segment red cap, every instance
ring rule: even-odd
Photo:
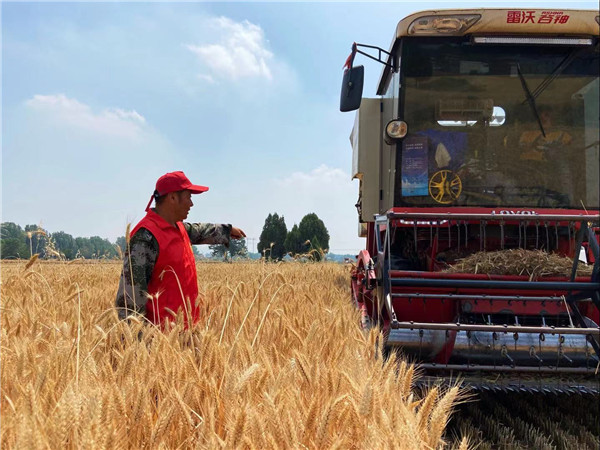
[[[157,180],[155,191],[150,200],[146,208],[146,212],[149,210],[153,199],[160,197],[169,193],[184,190],[188,190],[193,194],[197,194],[205,192],[209,190],[209,188],[205,186],[197,185],[192,184],[182,171],[176,171],[165,174]]]

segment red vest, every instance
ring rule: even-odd
[[[197,275],[194,256],[188,234],[180,221],[176,223],[177,227],[174,227],[153,211],[149,210],[146,215],[131,232],[132,237],[141,228],[147,228],[159,243],[159,254],[148,287],[147,292],[153,297],[147,300],[146,309],[146,316],[148,320],[157,325],[163,325],[165,320],[175,318],[166,308],[176,313],[181,310],[185,319],[186,327],[190,322],[195,323],[199,318],[200,312],[196,302],[198,295]]]

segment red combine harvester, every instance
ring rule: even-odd
[[[361,236],[366,237],[366,248],[359,253],[352,277],[352,297],[366,327],[379,326],[384,331],[386,349],[396,348],[419,364],[429,378],[460,378],[481,389],[600,393],[600,293],[599,20],[598,11],[477,9],[419,12],[399,21],[390,50],[355,43],[346,64],[341,96],[340,111],[358,110],[351,138],[353,150],[353,177],[360,180],[358,207]],[[540,266],[530,273],[508,275],[461,271],[460,261],[480,252],[509,255],[541,255],[545,252],[571,259],[569,273],[556,274]],[[364,67],[353,65],[357,52],[384,64],[375,99],[362,98]]]

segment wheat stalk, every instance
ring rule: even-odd
[[[38,260],[23,273],[24,262],[2,263],[0,334],[2,353],[0,406],[2,410],[1,447],[87,448],[303,448],[391,448],[390,440],[400,438],[407,448],[425,448],[434,426],[430,425],[424,438],[416,430],[427,415],[422,401],[417,408],[412,391],[414,368],[399,360],[382,360],[380,330],[365,336],[360,329],[358,316],[348,304],[347,272],[343,265],[288,263],[202,263],[199,267],[199,290],[205,294],[198,326],[185,330],[182,313],[165,333],[141,319],[119,322],[113,308],[116,285],[122,264],[115,262],[65,264]],[[442,434],[447,417],[439,412]],[[591,440],[582,433],[582,442]],[[444,446],[441,436],[436,445]]]

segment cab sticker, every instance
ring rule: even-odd
[[[542,11],[512,10],[507,12],[507,16],[506,23],[513,24],[525,24],[529,23],[546,24],[566,24],[569,20],[570,16],[561,11]]]

